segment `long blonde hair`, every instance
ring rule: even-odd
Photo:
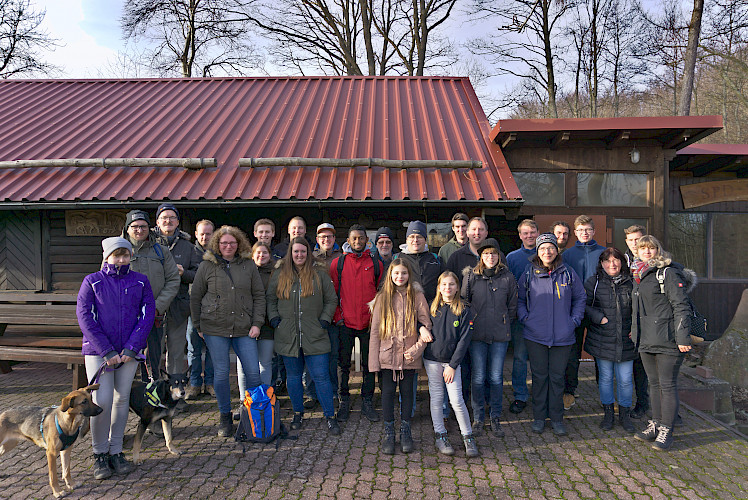
[[[670,253],[665,251],[658,239],[651,235],[643,235],[637,242],[637,254],[639,248],[647,247],[656,249],[657,253],[654,258],[647,260],[647,266],[654,268],[662,268],[672,264],[672,258]]]
[[[297,275],[300,282],[301,296],[306,297],[313,295],[315,285],[320,288],[321,284],[319,276],[314,267],[315,260],[312,254],[312,250],[307,240],[302,237],[295,237],[289,243],[287,253],[280,263],[278,282],[276,294],[279,299],[289,299]],[[302,267],[297,270],[292,258],[294,244],[303,244],[307,249],[307,258]]]
[[[457,278],[456,274],[451,271],[445,271],[439,276],[437,286],[437,294],[431,305],[430,310],[431,315],[435,317],[440,308],[446,303],[443,299],[442,295],[438,288],[443,280],[448,278],[452,278],[458,286],[458,288],[450,304],[450,309],[454,315],[459,316],[462,314],[465,308],[465,301],[461,298],[459,288],[459,281]]]
[[[397,288],[392,279],[392,272],[396,266],[402,266],[407,269],[409,277],[406,285],[405,304],[404,312],[405,318],[405,336],[417,335],[416,320],[416,290],[413,285],[413,271],[410,265],[404,259],[398,258],[392,261],[387,270],[386,277],[374,300],[374,304],[379,305],[379,335],[382,340],[388,339],[393,336],[397,319],[394,313],[394,309],[393,298],[397,292]]]

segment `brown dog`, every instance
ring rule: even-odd
[[[46,450],[50,485],[55,497],[60,497],[74,489],[70,471],[70,447],[89,431],[89,417],[99,415],[104,410],[92,402],[91,392],[99,388],[98,383],[72,392],[63,398],[60,407],[20,407],[8,410],[0,414],[0,456],[11,450],[24,438]],[[61,458],[63,478],[65,482],[65,490],[61,489],[58,478],[56,457],[59,452]]]

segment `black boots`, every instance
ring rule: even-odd
[[[350,411],[350,396],[341,396],[339,402],[339,406],[337,416],[338,421],[347,421],[349,417]]]
[[[361,411],[364,416],[371,422],[377,422],[381,419],[378,413],[374,408],[373,402],[371,398],[362,398],[362,407]]]
[[[94,458],[95,460],[93,468],[94,474],[94,478],[100,480],[106,479],[112,476],[113,471],[110,465],[109,457],[109,453],[103,453],[99,454],[94,454]]]
[[[613,428],[615,419],[614,408],[614,404],[607,404],[603,405],[604,411],[604,415],[603,419],[599,425],[600,428],[607,431],[611,430]]]
[[[621,425],[625,431],[630,433],[634,433],[635,429],[634,425],[631,419],[630,412],[630,407],[625,407],[619,406],[619,421]]]
[[[231,437],[234,435],[233,424],[233,417],[231,412],[226,413],[220,413],[220,421],[218,431],[217,433],[218,437]]]
[[[384,430],[382,442],[382,450],[384,454],[393,455],[395,454],[395,437],[394,420],[389,422],[384,422]]]
[[[402,453],[406,454],[412,452],[414,447],[414,444],[412,439],[410,423],[407,421],[401,421],[400,432],[400,444]]]

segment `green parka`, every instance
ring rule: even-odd
[[[319,278],[319,285],[315,283],[313,294],[306,297],[301,296],[299,278],[295,278],[289,299],[278,299],[277,291],[280,272],[276,270],[271,277],[267,292],[268,316],[271,320],[278,317],[282,320],[275,330],[274,341],[275,352],[283,356],[292,357],[298,357],[300,347],[305,355],[317,355],[331,352],[331,347],[327,331],[321,326],[320,321],[331,322],[337,306],[338,300],[332,281],[328,273],[320,266],[314,266]]]
[[[156,313],[160,315],[165,313],[177,295],[180,285],[180,275],[175,260],[167,247],[156,242],[155,237],[149,233],[149,238],[142,242],[132,239],[125,231],[122,235],[133,245],[133,254],[130,266],[131,270],[145,274],[149,279],[155,300]]]
[[[223,259],[218,259],[210,250],[206,250],[192,285],[190,300],[192,322],[197,331],[204,334],[226,337],[248,336],[251,326],[261,327],[264,323],[266,303],[263,284],[256,265],[249,254],[237,256],[227,265]]]

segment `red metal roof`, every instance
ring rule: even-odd
[[[100,168],[52,167],[0,170],[0,200],[32,202],[110,200],[393,200],[512,201],[521,197],[500,150],[488,140],[489,124],[468,79],[453,77],[288,77],[274,78],[158,79],[114,80],[0,80],[0,161],[21,159],[191,157],[217,158],[217,168],[195,171],[178,168]],[[237,161],[243,157],[374,158],[428,160],[481,160],[484,167],[473,170],[312,167],[239,168]]]
[[[588,145],[594,147],[611,147],[618,146],[629,147],[634,143],[660,146],[666,149],[681,149],[723,128],[722,116],[717,115],[703,116],[624,117],[612,118],[529,119],[500,120],[492,130],[489,137],[492,141],[506,149],[517,147],[556,147]]]
[[[733,172],[740,178],[748,177],[748,144],[699,144],[686,147],[678,151],[675,156],[669,163],[670,171],[690,171],[693,176],[698,177],[717,172]]]

